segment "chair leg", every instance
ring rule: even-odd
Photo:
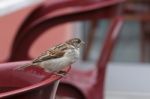
[[[104,91],[105,77],[107,66],[108,63],[111,57],[111,55],[116,44],[117,39],[118,37],[123,24],[123,20],[122,17],[115,17],[117,18],[113,19],[109,27],[107,35],[105,39],[104,44],[102,49],[101,54],[98,61],[97,66],[98,70],[97,68],[97,82],[93,88],[92,92],[99,94],[92,97],[96,97],[92,99],[104,99]]]

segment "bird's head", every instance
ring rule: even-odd
[[[75,47],[75,48],[79,48],[86,43],[83,42],[83,41],[78,38],[74,38],[69,40],[66,42],[66,43],[71,45]]]

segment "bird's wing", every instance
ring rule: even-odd
[[[35,59],[34,59],[32,63],[36,63],[45,61],[51,59],[63,57],[64,53],[65,55],[65,50],[66,50],[68,46],[67,46],[63,44],[60,44],[55,47],[49,49],[43,53],[38,57]]]

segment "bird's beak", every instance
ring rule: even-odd
[[[77,48],[79,48],[83,46],[84,44],[85,46],[85,42],[81,41],[80,44],[77,45]]]
[[[85,42],[83,41],[81,41],[81,46],[85,45]]]

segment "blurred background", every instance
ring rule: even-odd
[[[121,15],[124,19],[123,26],[118,37],[109,62],[108,65],[106,76],[105,91],[106,89],[105,95],[105,99],[150,99],[150,76],[149,78],[150,72],[150,0],[126,0],[121,5],[119,9],[123,9]],[[84,47],[90,50],[86,51],[83,47],[81,57],[81,61],[85,61],[89,63],[89,64],[94,63],[97,61],[102,49],[106,35],[111,19],[103,18],[105,19],[97,19],[81,21],[69,22],[62,24],[56,26],[52,28],[47,30],[35,40],[29,50],[29,57],[33,58],[39,55],[43,51],[57,44],[65,41],[73,37],[78,37],[84,40],[88,45],[89,39],[92,45]],[[14,1],[6,0],[0,0],[0,62],[2,63],[6,62],[10,55],[12,46],[16,33],[21,25],[29,14],[37,7],[42,3],[46,1],[42,0],[12,0]],[[50,1],[54,3],[55,0]],[[64,9],[69,11],[70,9]],[[54,15],[58,15],[55,12]],[[93,36],[89,36],[90,33]]]

